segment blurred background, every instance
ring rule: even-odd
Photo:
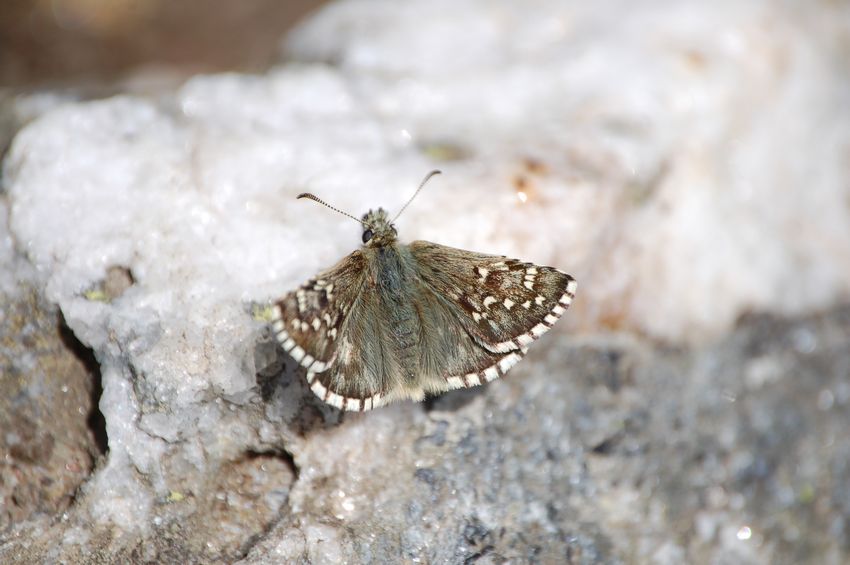
[[[305,15],[325,3],[319,0],[250,0],[234,2],[229,0],[191,0],[176,2],[165,0],[4,0],[0,9],[0,86],[27,88],[66,85],[78,87],[108,84],[139,70],[149,71],[159,76],[182,76],[193,73],[233,70],[261,70],[275,60],[282,35]]]

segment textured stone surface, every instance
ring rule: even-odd
[[[470,2],[342,2],[317,15],[287,42],[293,62],[261,75],[201,76],[155,99],[127,96],[82,103],[45,96],[15,102],[13,111],[41,115],[17,135],[4,162],[0,203],[0,329],[2,456],[0,562],[310,562],[841,563],[850,558],[847,415],[850,398],[850,313],[842,303],[850,291],[850,213],[846,177],[850,116],[846,109],[846,6],[819,3],[820,11],[774,2],[678,7],[657,0],[625,19],[618,4]],[[396,210],[425,171],[439,165],[445,172],[398,221],[401,237],[517,256],[570,270],[581,282],[575,307],[503,381],[416,404],[404,403],[366,414],[344,415],[320,403],[269,337],[262,305],[354,248],[360,237],[353,222],[293,197],[306,189],[355,214],[380,204]]]
[[[850,512],[843,487],[850,478],[850,445],[844,432],[850,424],[850,307],[793,321],[766,316],[751,317],[720,343],[697,351],[674,350],[605,335],[579,344],[552,342],[535,369],[519,367],[515,375],[485,390],[448,394],[422,408],[399,406],[370,415],[349,417],[342,425],[316,433],[295,457],[301,473],[290,500],[292,512],[249,556],[248,562],[268,563],[278,556],[320,563],[348,555],[354,562],[407,560],[426,563],[461,562],[487,556],[482,562],[634,562],[841,563],[850,556]]]
[[[66,510],[77,489],[93,470],[95,459],[105,446],[105,437],[96,438],[96,431],[104,432],[96,407],[97,364],[61,323],[55,309],[41,300],[37,290],[21,288],[16,298],[0,292],[3,311],[0,315],[0,450],[4,458],[0,461],[0,530],[7,530],[10,525],[42,515],[53,516]],[[99,450],[98,439],[104,442]]]
[[[210,482],[175,491],[156,505],[157,518],[147,536],[116,537],[97,527],[86,534],[83,543],[52,547],[55,539],[81,535],[74,518],[44,529],[47,517],[17,527],[0,548],[3,558],[20,562],[52,556],[72,561],[87,558],[142,561],[231,559],[247,553],[247,563],[365,561],[453,562],[632,562],[843,563],[850,555],[850,510],[844,486],[850,479],[850,445],[844,432],[850,424],[850,307],[791,321],[762,315],[748,318],[727,338],[702,350],[671,349],[632,339],[604,335],[574,343],[551,341],[536,365],[522,365],[507,379],[483,389],[451,393],[422,405],[402,404],[368,414],[322,419],[318,407],[310,408],[288,446],[293,457],[271,452],[250,454],[210,475]],[[272,394],[310,394],[297,382],[282,382]],[[268,410],[280,408],[280,399],[271,398]]]

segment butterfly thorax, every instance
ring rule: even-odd
[[[397,232],[390,220],[387,213],[384,209],[380,208],[375,211],[371,210],[364,215],[361,221],[364,227],[362,238],[363,243],[365,247],[378,247],[394,243],[397,239]]]

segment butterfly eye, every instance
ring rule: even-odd
[[[362,240],[364,244],[368,242],[373,237],[373,233],[372,230],[368,229],[363,232],[362,236]]]

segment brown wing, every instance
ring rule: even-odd
[[[417,240],[409,246],[422,280],[436,295],[445,298],[448,308],[453,311],[456,319],[478,343],[492,353],[524,352],[527,347],[549,329],[566,310],[575,295],[576,283],[572,277],[556,269],[504,257],[475,253]],[[511,357],[512,362],[519,361]]]
[[[413,383],[385,380],[400,372],[388,347],[391,329],[386,323],[376,293],[363,291],[365,280],[365,258],[357,251],[276,303],[274,328],[284,349],[307,369],[307,379],[314,393],[328,403],[344,410],[368,410],[397,398],[420,398],[426,393],[477,385],[498,378],[521,359],[530,344],[548,330],[564,312],[574,296],[576,285],[571,276],[554,269],[497,256],[478,254],[420,241],[409,245],[419,288],[411,298],[420,323],[419,376]]]
[[[365,275],[365,259],[360,251],[355,251],[331,268],[322,272],[295,290],[287,294],[274,304],[272,325],[277,338],[284,349],[301,365],[316,372],[323,371],[332,363],[336,349],[336,343],[349,312],[349,308],[355,303],[362,289]]]
[[[286,351],[307,370],[307,380],[313,392],[326,403],[345,410],[365,410],[380,406],[385,395],[394,385],[385,382],[386,376],[399,373],[387,348],[388,340],[382,318],[374,314],[379,307],[377,293],[364,291],[366,276],[366,259],[360,251],[355,251],[332,268],[321,273],[277,302],[274,309],[273,326],[278,340]]]
[[[331,360],[323,366],[313,366],[308,369],[307,380],[313,392],[325,402],[342,410],[363,411],[378,407],[388,399],[387,395],[395,391],[396,383],[386,380],[400,372],[390,350],[388,330],[380,317],[374,314],[379,306],[378,293],[366,291],[360,293],[351,305],[350,312],[341,325],[335,345],[335,352]]]

